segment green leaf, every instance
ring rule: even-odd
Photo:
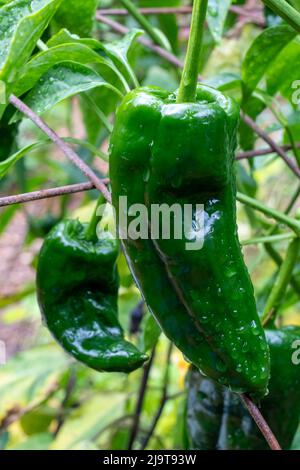
[[[143,82],[143,86],[157,86],[162,88],[171,92],[175,90],[178,86],[178,82],[177,77],[173,74],[171,70],[167,70],[157,65],[153,65],[155,66],[150,67]]]
[[[230,5],[231,7],[232,0],[209,0],[208,2],[207,19],[208,25],[211,33],[215,41],[215,42],[219,43],[221,41],[225,23]]]
[[[296,33],[289,25],[278,25],[264,30],[254,41],[247,52],[242,65],[242,78],[244,86],[244,96],[245,100],[249,97],[255,88],[259,83],[277,56],[287,44],[295,38]]]
[[[60,376],[70,365],[70,360],[64,352],[55,344],[51,344],[34,348],[27,351],[23,351],[15,356],[5,365],[1,367],[0,382],[0,420],[4,418],[9,410],[16,408],[23,408],[28,406],[37,405],[43,401]]]
[[[77,447],[79,443],[83,441],[86,442],[94,440],[107,426],[108,424],[122,416],[124,412],[124,395],[113,393],[106,394],[101,396],[99,392],[96,396],[90,398],[78,408],[74,410],[65,422],[51,448],[57,450],[69,450]]]
[[[127,427],[120,427],[120,425],[116,425],[116,429],[114,431],[110,442],[109,447],[112,451],[116,450],[125,449],[128,444],[130,435],[130,429],[127,424]]]
[[[29,92],[24,101],[35,113],[42,114],[50,109],[63,100],[82,92],[101,87],[108,88],[122,98],[122,95],[117,88],[108,83],[92,69],[75,62],[65,62],[51,68],[39,80],[33,89]],[[17,112],[13,119],[13,122],[23,117],[20,112]]]
[[[70,61],[79,63],[83,65],[96,63],[101,64],[115,71],[114,65],[108,60],[102,57],[93,50],[86,46],[79,43],[69,43],[56,46],[39,53],[28,62],[21,72],[20,77],[16,85],[13,89],[14,93],[18,96],[23,94],[34,86],[43,74],[45,74],[50,68],[63,62]]]
[[[268,71],[267,76],[267,92],[272,95],[279,91],[293,103],[292,96],[295,91],[293,87],[293,81],[299,80],[300,74],[299,75],[300,65],[300,40],[298,36],[284,48],[278,56],[272,66]]]
[[[98,5],[98,0],[63,0],[61,5],[56,14],[54,19],[54,23],[57,29],[63,27],[65,27],[73,33],[75,33],[81,36],[89,36],[92,31],[95,15],[96,9]]]
[[[20,425],[24,433],[28,435],[39,434],[47,432],[54,418],[56,418],[58,413],[57,409],[50,407],[47,405],[42,404],[42,405],[24,414],[20,419]]]
[[[8,447],[8,450],[48,450],[51,444],[54,440],[53,434],[49,433],[38,433],[40,434],[35,434],[27,439],[22,441],[19,443],[12,446]]]
[[[1,162],[0,163],[0,179],[2,179],[16,162],[30,151],[35,149],[45,143],[44,140],[43,142],[39,142],[31,144],[21,149],[17,152],[12,155],[5,160]]]
[[[127,72],[132,81],[137,85],[135,75],[129,63],[129,55],[131,51],[135,41],[139,36],[143,34],[142,30],[135,29],[131,29],[122,39],[109,43],[103,44],[103,49],[105,52],[117,66],[122,65]]]
[[[144,323],[142,342],[142,347],[144,352],[148,352],[151,351],[156,344],[161,334],[161,329],[154,317],[150,314],[148,314]]]
[[[38,40],[56,11],[62,0],[16,0],[0,8],[0,79],[10,83],[15,80],[21,67],[27,60],[30,56]]]
[[[79,36],[72,34],[66,29],[62,29],[54,36],[48,41],[47,45],[49,48],[60,45],[72,44],[81,45],[89,48],[93,50],[101,51],[101,53],[105,52],[105,47],[102,42],[95,39],[87,38],[80,38]],[[123,75],[119,69],[119,67],[116,67],[109,57],[107,55],[105,64],[110,68],[119,79],[123,86],[126,91],[131,91]],[[114,80],[109,80],[107,81],[111,82]],[[100,61],[97,62],[101,65]],[[101,56],[102,60],[104,58]]]
[[[231,90],[236,88],[240,88],[242,83],[241,78],[238,74],[234,73],[226,72],[224,72],[219,74],[212,77],[204,82],[208,85],[218,89],[221,91],[226,91]]]
[[[91,38],[82,38],[77,35],[72,33],[65,28],[63,28],[59,31],[48,40],[47,45],[49,48],[60,45],[66,43],[70,43],[81,44],[96,50],[98,49],[102,49],[102,43],[95,39]]]

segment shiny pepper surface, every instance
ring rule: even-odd
[[[110,144],[110,173],[113,202],[120,223],[120,196],[126,196],[129,210],[135,204],[147,205],[149,215],[153,204],[179,204],[183,208],[185,204],[204,204],[204,244],[202,249],[190,251],[186,249],[187,237],[176,239],[171,232],[171,239],[123,236],[124,227],[119,224],[119,233],[130,268],[150,310],[169,339],[175,343],[189,361],[198,367],[203,373],[238,392],[248,392],[258,396],[265,394],[269,377],[269,352],[264,333],[257,314],[252,284],[243,259],[237,235],[236,216],[236,186],[233,168],[239,110],[234,101],[213,89],[202,85],[197,88],[197,103],[176,104],[176,96],[157,88],[139,88],[127,95],[117,112],[116,121]],[[194,209],[192,221],[188,231],[193,232],[198,223],[198,215]],[[129,213],[128,226],[132,220]]]
[[[270,448],[247,411],[241,403],[239,397],[207,377],[202,376],[196,369],[190,369],[186,383],[188,392],[187,407],[187,431],[189,436],[190,448],[202,450],[262,450]],[[271,361],[271,378],[269,384],[269,394],[261,400],[260,407],[263,415],[281,445],[285,449],[289,449],[298,427],[300,415],[300,364],[297,365],[297,357],[293,360],[295,353],[295,342],[300,340],[300,327],[286,327],[279,330],[267,330],[267,339],[270,347]]]
[[[141,366],[147,357],[139,352],[132,344],[125,340],[117,315],[118,311],[117,304],[119,283],[116,263],[119,251],[118,244],[108,232],[103,231],[100,240],[92,241],[86,239],[86,226],[75,220],[67,220],[57,225],[46,237],[40,253],[37,272],[37,281],[38,299],[44,321],[58,343],[72,356],[77,360],[96,370],[112,372],[129,372]]]

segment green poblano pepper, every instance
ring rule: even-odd
[[[119,223],[123,210],[119,205],[120,196],[126,196],[128,208],[134,209],[134,204],[143,204],[147,207],[149,216],[153,204],[166,204],[170,207],[176,202],[182,209],[186,203],[194,206],[189,227],[181,219],[183,238],[177,240],[173,233],[174,221],[171,217],[171,235],[169,239],[131,236],[128,229],[134,218],[128,214],[126,227],[119,224],[118,229],[130,268],[149,308],[165,333],[183,353],[187,359],[207,375],[237,392],[248,392],[261,397],[266,393],[269,376],[269,353],[265,336],[257,313],[252,284],[242,256],[237,234],[236,215],[236,186],[233,168],[239,113],[239,109],[235,102],[221,93],[207,86],[198,85],[196,103],[176,104],[176,93],[171,94],[158,88],[139,88],[128,94],[117,111],[115,127],[110,141],[110,173],[113,201]],[[190,234],[196,234],[199,223],[196,204],[204,204],[204,244],[201,250],[186,250],[186,244],[191,241]],[[153,228],[148,216],[149,232]]]
[[[190,448],[202,450],[262,450],[269,449],[268,445],[248,412],[243,406],[238,396],[227,389],[219,385],[208,377],[204,377],[197,369],[191,368],[188,374],[186,383],[188,392],[187,405],[187,431],[189,436]],[[297,343],[299,349],[300,327],[286,327],[279,330],[267,330],[266,333],[271,355],[271,378],[269,384],[269,394],[261,400],[260,406],[262,413],[283,449],[289,449],[298,427],[300,415],[300,365],[297,357],[293,358],[297,352],[294,348]]]
[[[95,241],[86,239],[86,225],[82,224],[76,220],[68,220],[58,224],[46,237],[39,256],[37,275],[37,283],[38,299],[45,323],[54,337],[63,348],[77,360],[96,370],[112,372],[130,372],[141,366],[148,357],[140,353],[134,345],[125,340],[122,328],[118,320],[118,309],[117,305],[119,281],[116,263],[119,252],[118,242],[114,240],[108,231],[103,231],[100,238]]]

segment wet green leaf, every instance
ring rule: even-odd
[[[229,7],[231,6],[232,0],[224,0],[220,1],[216,0],[209,0],[208,2],[207,19],[208,25],[211,33],[215,41],[215,42],[219,43],[221,40],[227,15],[229,11]]]
[[[264,30],[254,41],[247,52],[242,65],[242,77],[244,85],[244,96],[245,100],[249,97],[255,88],[259,83],[267,71],[270,66],[278,55],[287,44],[295,38],[297,32],[287,25],[278,25]]]
[[[47,26],[60,4],[62,0],[16,0],[0,8],[0,79],[10,83],[16,79],[20,68],[27,60],[30,56],[38,40]]]
[[[47,111],[63,100],[82,92],[101,87],[107,88],[122,97],[121,93],[113,86],[107,82],[91,68],[82,65],[75,62],[66,62],[57,65],[48,70],[39,80],[33,89],[29,92],[24,101],[35,113],[42,114]],[[17,112],[13,120],[17,120],[22,117],[21,113]]]
[[[92,30],[95,16],[96,9],[98,5],[98,0],[63,0],[59,9],[56,14],[54,19],[54,23],[56,28],[66,27],[68,29],[73,33],[75,33],[81,36],[85,36],[90,35]]]
[[[115,68],[110,62],[110,61],[102,57],[89,47],[79,43],[64,44],[53,47],[41,52],[31,59],[22,70],[20,77],[17,83],[14,87],[13,90],[16,95],[22,95],[35,85],[40,78],[52,67],[66,61],[72,61],[84,65],[96,63],[114,70]]]

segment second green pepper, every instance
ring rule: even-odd
[[[210,379],[202,375],[195,369],[191,369],[187,378],[188,397],[187,402],[187,427],[190,443],[190,448],[201,450],[262,450],[270,448],[246,409],[242,405],[239,397]],[[289,449],[298,427],[300,416],[300,366],[296,349],[297,343],[299,350],[300,328],[291,326],[276,330],[267,330],[266,333],[271,355],[271,377],[269,385],[269,394],[261,400],[260,406],[262,414],[281,445],[285,449]]]
[[[77,360],[98,371],[117,372],[130,372],[140,367],[147,360],[147,356],[138,351],[136,347],[125,339],[123,331],[118,319],[118,309],[117,305],[119,282],[116,262],[119,252],[118,242],[113,239],[108,231],[103,231],[100,240],[87,240],[86,233],[87,226],[76,220],[66,220],[57,225],[46,237],[40,253],[37,272],[37,282],[38,298],[44,321],[54,337],[63,348]]]

